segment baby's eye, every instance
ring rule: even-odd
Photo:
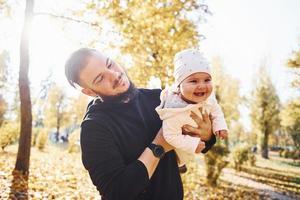
[[[207,83],[211,81],[211,79],[205,79],[205,83],[206,81]]]
[[[195,80],[190,80],[191,83],[197,83],[197,81]]]

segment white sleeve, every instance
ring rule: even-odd
[[[216,99],[214,94],[211,95],[213,95],[210,100],[211,106],[212,107],[211,110],[212,119],[213,133],[215,133],[217,131],[224,130],[228,130],[228,129],[224,115],[221,108]]]
[[[200,138],[187,135],[183,135],[181,127],[183,126],[175,115],[174,117],[171,117],[167,119],[163,120],[163,135],[166,141],[170,144],[176,148],[189,153],[195,153],[197,147],[200,141]]]

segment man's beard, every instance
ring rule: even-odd
[[[122,93],[117,95],[111,96],[100,95],[101,98],[103,102],[108,103],[122,103],[120,102],[126,103],[130,101],[135,95],[137,91],[137,89],[134,84],[130,81],[130,84],[128,90]]]

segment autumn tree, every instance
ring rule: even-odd
[[[97,14],[99,18],[104,16],[115,25],[116,31],[120,33],[122,39],[119,43],[114,45],[121,50],[122,55],[129,55],[132,61],[133,66],[128,71],[131,78],[137,86],[145,87],[151,77],[158,77],[162,82],[162,87],[173,82],[173,57],[175,53],[183,49],[193,47],[197,47],[200,36],[198,32],[195,23],[186,16],[194,12],[195,17],[199,12],[194,11],[207,11],[207,6],[199,4],[199,1],[193,0],[179,1],[181,0],[171,1],[162,1],[152,0],[146,1],[142,0],[122,1],[93,1],[86,6],[89,10]]]
[[[26,0],[24,22],[21,35],[20,50],[20,58],[19,81],[19,91],[21,107],[21,121],[19,142],[16,162],[15,167],[12,173],[13,177],[12,183],[10,187],[10,195],[17,199],[28,199],[28,177],[29,173],[30,153],[31,142],[32,122],[31,103],[29,81],[28,77],[29,65],[29,32],[33,18],[34,0]]]
[[[286,103],[281,112],[281,124],[283,128],[284,131],[291,136],[292,139],[296,148],[299,149],[300,149],[300,98],[298,97]]]
[[[234,146],[244,142],[248,139],[249,139],[249,135],[246,132],[244,128],[243,124],[242,124],[238,121],[234,123],[231,123],[229,138],[230,136],[229,142]],[[251,141],[247,141],[248,144],[251,144]]]
[[[8,68],[9,55],[7,51],[4,51],[0,53],[0,128],[4,120],[4,116],[7,110],[7,102],[6,102],[4,97],[3,94],[5,94],[5,91],[7,87]]]
[[[2,150],[3,152],[5,148],[6,147],[13,143],[17,140],[19,132],[19,127],[17,126],[12,122],[5,121],[0,128],[0,146]]]
[[[49,91],[49,93],[47,99],[47,103],[45,109],[45,114],[44,125],[49,129],[56,127],[55,138],[57,142],[59,139],[60,132],[62,127],[64,127],[68,125],[70,118],[69,111],[68,113],[67,106],[68,104],[66,95],[62,87],[59,86],[55,84],[53,84]]]
[[[0,17],[1,15],[5,16],[9,16],[10,14],[11,9],[10,2],[7,0],[0,0]]]
[[[47,98],[51,87],[54,83],[52,79],[52,73],[49,73],[46,77],[46,78],[41,81],[40,85],[40,89],[38,93],[33,99],[33,115],[34,127],[43,127],[44,125],[44,113],[47,102]]]
[[[28,174],[29,170],[30,146],[31,142],[32,116],[31,109],[30,88],[29,85],[28,73],[29,69],[29,31],[33,18],[33,14],[34,0],[27,0],[26,3],[24,24],[21,37],[20,52],[20,60],[19,83],[19,87],[21,107],[21,123],[20,134],[19,145],[16,163],[15,170],[21,171],[25,174]]]
[[[276,90],[266,70],[265,65],[262,65],[259,70],[259,75],[258,73],[257,82],[254,90],[252,93],[251,106],[251,116],[253,132],[255,132],[258,136],[258,144],[260,145],[262,157],[268,159],[268,153],[269,135],[273,134],[279,127],[280,122],[279,117],[279,113],[280,105],[279,98],[277,95]]]
[[[0,91],[3,92],[3,90],[6,86],[6,83],[8,79],[8,63],[10,59],[9,54],[8,52],[4,50],[0,54]]]
[[[214,87],[214,91],[219,104],[221,107],[225,117],[226,122],[229,128],[233,126],[234,125],[238,125],[238,121],[240,117],[239,109],[238,109],[240,104],[242,103],[242,99],[239,93],[239,80],[235,79],[229,74],[225,72],[223,67],[222,60],[220,57],[215,57],[212,61],[212,80]],[[228,141],[225,143],[228,144]],[[230,133],[229,136],[230,138]]]
[[[7,109],[7,104],[4,99],[2,95],[0,95],[0,128],[1,126],[4,121],[4,115]]]
[[[88,97],[86,95],[80,94],[79,95],[74,97],[70,99],[70,109],[69,114],[70,112],[71,123],[74,125],[79,126],[82,121],[87,108],[88,101]]]
[[[291,100],[286,103],[283,108],[280,114],[281,118],[281,124],[283,128],[283,131],[288,134],[287,135],[291,136],[292,139],[296,148],[300,149],[300,98],[298,97],[296,98]],[[288,60],[287,65],[291,70],[295,76],[295,78],[293,82],[292,81],[292,86],[297,89],[300,89],[300,50],[296,51],[294,51],[292,57]]]
[[[295,77],[294,81],[292,83],[293,86],[299,89],[300,87],[300,50],[293,52],[293,54],[292,58],[289,59],[287,65],[291,70],[294,73]]]
[[[214,92],[216,96],[217,100],[223,111],[228,127],[235,125],[240,115],[238,109],[238,105],[242,102],[239,93],[239,86],[238,81],[225,72],[223,68],[221,58],[215,57],[212,63],[212,80],[214,87]],[[226,140],[225,145],[221,144],[218,139],[217,144],[210,150],[204,158],[206,165],[206,182],[211,186],[216,186],[218,178],[221,174],[222,169],[229,163],[226,158],[229,153],[228,140]]]
[[[9,53],[9,52],[5,50],[0,53],[0,126],[4,119],[4,114],[6,114],[6,119],[8,119],[13,120],[16,122],[20,122],[20,100],[18,92],[18,80],[14,78],[18,76],[17,72],[13,70]],[[12,102],[12,97],[14,98]]]

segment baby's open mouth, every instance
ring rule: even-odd
[[[205,92],[195,92],[194,95],[200,97],[204,96],[205,94]]]

